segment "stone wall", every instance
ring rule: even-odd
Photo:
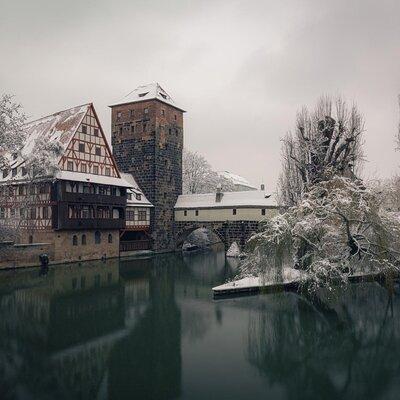
[[[139,102],[112,107],[112,142],[115,159],[120,170],[133,175],[146,196],[154,206],[151,213],[151,233],[154,245],[154,250],[174,250],[173,228],[174,218],[174,207],[178,197],[182,192],[182,159],[183,137],[183,114],[180,110],[156,100]],[[117,113],[121,113],[120,118]]]
[[[205,228],[215,232],[224,244],[226,251],[234,241],[239,245],[241,250],[245,250],[246,243],[251,236],[259,230],[259,223],[256,221],[231,221],[229,222],[198,222],[194,223],[186,222],[175,222],[174,227],[174,234],[176,246],[179,249],[190,233],[199,228]]]

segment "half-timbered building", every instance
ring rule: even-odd
[[[126,229],[125,222],[127,199],[127,192],[133,185],[123,178],[119,172],[92,103],[80,106],[59,112],[29,123],[24,128],[27,138],[20,155],[11,156],[10,168],[0,173],[0,224],[8,227],[18,233],[17,241],[21,243],[52,243],[54,260],[67,261],[118,256],[120,231]],[[57,166],[54,176],[47,176],[31,179],[26,163],[30,153],[34,150],[38,138],[59,143],[62,149],[61,155],[55,162]]]

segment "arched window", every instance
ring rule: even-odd
[[[113,241],[113,239],[112,234],[109,234],[108,237],[108,243],[112,243]]]
[[[73,246],[77,246],[78,244],[78,240],[77,235],[73,235],[72,242],[73,242]]]
[[[86,245],[86,236],[84,233],[81,238],[81,243],[82,245]]]
[[[101,233],[98,231],[96,231],[95,234],[95,244],[100,244],[101,242]]]

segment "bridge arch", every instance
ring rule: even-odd
[[[178,230],[177,231],[175,237],[175,249],[180,250],[190,234],[197,230],[202,228],[206,229],[211,232],[219,238],[221,242],[225,244],[224,236],[221,233],[221,228],[217,227],[208,226],[205,224],[194,224],[186,226],[185,226]]]

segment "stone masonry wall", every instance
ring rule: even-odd
[[[177,248],[181,247],[188,235],[196,229],[201,228],[206,228],[216,233],[225,245],[225,251],[229,248],[233,242],[236,242],[239,246],[241,250],[245,250],[246,243],[254,233],[258,232],[259,224],[257,221],[231,221],[229,222],[198,222],[194,223],[188,222],[175,222],[174,227],[174,235]]]
[[[174,250],[173,226],[174,220],[174,208],[177,198],[182,192],[182,159],[183,137],[183,114],[180,110],[156,100],[151,100],[112,107],[112,142],[115,159],[120,170],[133,175],[146,196],[154,206],[151,217],[151,230],[154,250]],[[118,113],[122,114],[118,118]]]

